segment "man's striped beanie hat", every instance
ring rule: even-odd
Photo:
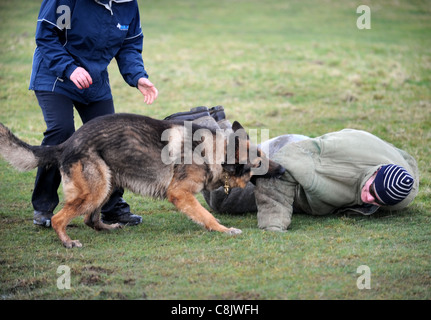
[[[386,205],[394,205],[400,202],[406,198],[412,190],[414,181],[413,177],[401,166],[392,164],[382,166],[378,172],[374,181],[374,187],[377,197]]]

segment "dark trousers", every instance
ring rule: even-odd
[[[74,120],[74,107],[76,108],[83,123],[85,123],[94,118],[100,116],[114,113],[114,107],[113,100],[100,101],[84,104],[72,100],[64,95],[47,91],[35,91],[38,102],[42,110],[47,129],[44,133],[44,138],[41,145],[56,145],[61,143],[68,139],[75,131]],[[59,202],[59,199],[57,191],[61,181],[61,175],[56,165],[49,168],[39,168],[36,176],[34,189],[32,197],[33,210],[45,213],[50,212],[52,213]],[[122,200],[124,189],[116,189],[102,209],[102,213],[107,213],[113,210],[114,206]]]

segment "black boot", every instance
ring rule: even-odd
[[[214,118],[216,122],[218,122],[225,119],[226,118],[223,106],[218,105],[218,106],[213,107],[209,109],[210,116]]]
[[[232,132],[232,125],[229,120],[226,119],[226,117],[223,106],[217,105],[219,106],[212,107],[209,111],[209,112],[211,116],[217,123],[220,128],[225,130],[229,133],[230,132]]]
[[[188,121],[192,121],[206,116],[210,116],[208,108],[204,106],[201,106],[193,108],[189,111],[183,112],[179,112],[168,116],[163,120],[171,120]]]
[[[119,223],[123,225],[128,225],[133,226],[142,223],[142,217],[137,215],[132,214],[130,211],[130,206],[121,197],[118,202],[108,211],[103,211],[101,217],[103,222],[109,224]]]
[[[51,212],[46,212],[36,211],[35,209],[34,214],[33,222],[36,226],[37,225],[43,226],[48,228],[51,227],[51,219],[53,215],[53,213]]]

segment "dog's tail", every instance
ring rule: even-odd
[[[59,150],[58,146],[33,146],[29,145],[18,138],[6,127],[0,122],[0,155],[15,168],[21,171],[28,171],[37,167],[49,166],[58,163],[57,157]]]

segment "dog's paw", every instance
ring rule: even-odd
[[[242,233],[242,230],[234,228],[230,228],[226,230],[226,233],[230,235],[238,235]]]
[[[82,245],[79,240],[73,240],[64,242],[63,241],[63,245],[67,248],[69,249],[75,247],[82,247]]]

